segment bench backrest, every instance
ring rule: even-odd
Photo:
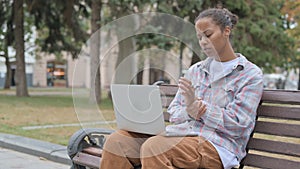
[[[256,125],[252,135],[247,146],[248,155],[242,160],[240,168],[244,166],[249,166],[263,168],[281,168],[298,169],[300,165],[300,91],[268,90],[264,90],[260,105],[258,106]],[[161,85],[160,87],[163,107],[167,108],[173,99],[177,91],[178,87],[175,85]],[[169,114],[165,112],[164,115],[166,122],[169,118]]]
[[[164,112],[164,118],[166,122],[168,122],[169,118],[170,115],[166,112],[166,110],[174,98],[178,89],[178,86],[176,85],[161,85],[159,86],[160,90],[162,102],[162,105],[165,111]]]
[[[247,166],[251,166],[263,168],[273,168],[271,169],[281,168],[298,169],[300,165],[300,91],[269,90],[264,90],[260,105],[259,106],[257,112],[257,119],[253,135],[249,141],[247,147],[249,152],[242,162],[241,164]]]

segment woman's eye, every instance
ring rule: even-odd
[[[204,34],[203,36],[199,35],[197,35],[198,39],[201,40],[204,38],[208,38],[213,34],[207,34],[209,35]]]
[[[197,37],[200,41],[202,38],[202,36],[198,35],[197,36]]]
[[[207,37],[208,38],[213,34],[209,34],[205,36]]]

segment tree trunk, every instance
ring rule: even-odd
[[[300,69],[299,67],[298,73],[299,77],[298,78],[298,90],[300,90]]]
[[[92,32],[90,50],[91,61],[91,65],[90,69],[91,69],[90,98],[90,102],[95,103],[100,103],[101,101],[101,84],[100,63],[100,33],[99,28],[100,30],[100,25],[99,23],[101,19],[101,0],[92,0],[92,16],[91,20]]]
[[[13,4],[14,10],[14,23],[15,27],[14,31],[15,39],[16,59],[16,95],[19,96],[29,96],[28,93],[26,80],[25,65],[24,46],[24,30],[23,23],[24,19],[23,10],[23,0],[14,0],[14,6]]]
[[[120,22],[116,22],[116,33],[118,40],[118,56],[117,61],[115,67],[115,71],[114,78],[113,80],[115,84],[136,84],[137,82],[137,72],[136,74],[137,68],[137,64],[135,59],[133,56],[129,56],[134,52],[135,52],[135,44],[134,37],[129,37],[125,39],[122,38],[124,38],[126,33],[124,32],[128,32],[130,28],[131,29],[132,29],[132,25],[139,25],[136,20],[134,20],[129,19],[126,23]],[[131,14],[126,10],[128,9],[123,9],[119,10],[116,6],[111,6],[111,10],[116,13],[115,14],[117,18]]]
[[[145,85],[149,85],[150,83],[150,57],[147,53],[144,57],[145,61],[144,59],[144,68],[142,76],[142,84]]]
[[[181,77],[183,73],[182,74],[183,64],[182,66],[183,58],[183,53],[184,47],[185,47],[183,42],[180,42],[180,49],[179,64],[179,79]]]
[[[118,57],[116,65],[116,69],[115,73],[114,82],[117,84],[135,84],[136,82],[136,75],[134,75],[135,69],[137,65],[135,63],[134,57],[129,55],[131,55],[135,50],[134,47],[134,39],[131,37],[128,38],[123,40],[118,43],[119,49],[118,53]]]
[[[6,73],[5,80],[4,89],[10,89],[11,81],[11,65],[9,60],[8,51],[8,36],[7,34],[5,35],[4,54],[6,69]]]
[[[8,57],[5,53],[6,56],[5,57],[6,73],[5,80],[4,89],[10,89],[11,83],[11,65]]]

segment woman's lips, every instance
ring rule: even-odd
[[[211,51],[211,48],[204,48],[203,51]]]

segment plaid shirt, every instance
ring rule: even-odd
[[[255,124],[256,115],[256,111],[262,95],[263,87],[262,71],[255,65],[250,62],[243,56],[239,53],[239,59],[238,64],[228,71],[223,73],[223,75],[213,80],[209,71],[209,67],[212,59],[208,58],[191,66],[185,76],[191,81],[194,88],[196,97],[201,97],[206,105],[207,110],[200,120],[195,121],[189,117],[185,109],[184,96],[178,92],[167,110],[171,114],[170,118],[170,122],[174,123],[178,126],[177,130],[184,130],[185,127],[191,129],[200,133],[200,135],[209,140],[215,144],[225,148],[237,156],[239,162],[246,154],[245,148]]]

